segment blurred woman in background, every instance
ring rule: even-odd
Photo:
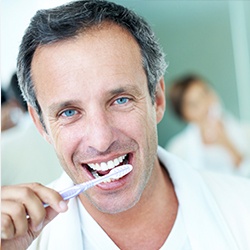
[[[194,167],[198,169],[204,169],[226,173],[237,174],[250,177],[250,157],[248,157],[250,145],[247,145],[248,141],[240,124],[234,117],[223,110],[219,99],[216,94],[200,76],[190,74],[182,77],[174,81],[169,90],[169,97],[170,105],[176,116],[188,123],[187,127],[181,132],[173,137],[166,146],[167,150],[179,156],[189,162]]]
[[[1,87],[1,132],[6,131],[16,126],[20,121],[27,110],[27,109],[22,98],[20,90],[18,88],[18,86],[16,74],[14,74],[11,79],[9,87],[6,90]],[[19,94],[17,91],[19,90]]]

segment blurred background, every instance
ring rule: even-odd
[[[191,72],[200,74],[208,80],[221,98],[224,105],[233,115],[243,123],[250,123],[250,47],[250,1],[198,1],[180,0],[176,1],[136,0],[114,0],[114,2],[119,3],[132,9],[137,13],[142,16],[150,23],[158,38],[166,54],[166,59],[169,64],[165,77],[166,86],[166,93],[173,78],[182,74]],[[29,23],[30,19],[38,9],[52,7],[69,1],[60,0],[1,0],[1,80],[3,89],[7,89],[11,78],[15,70],[17,53],[20,42],[25,29]],[[159,144],[164,147],[171,137],[183,129],[186,124],[175,117],[167,105],[167,109],[164,118],[158,126],[159,134]]]

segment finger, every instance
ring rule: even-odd
[[[50,188],[49,188],[37,183],[31,183],[33,184],[29,184],[29,186],[40,198],[43,202],[43,205],[48,204],[49,206],[44,210],[44,205],[43,207],[43,211],[46,211],[45,215],[44,213],[45,219],[43,216],[43,221],[39,224],[35,223],[35,227],[33,226],[34,224],[32,224],[32,228],[37,232],[39,231],[53,219],[58,215],[58,213],[67,211],[68,207],[67,208],[68,201],[64,201],[61,196],[58,192]],[[31,218],[31,222],[33,216],[39,217],[39,213],[38,215],[31,207],[28,208],[32,209],[30,213],[29,209],[28,212]]]
[[[10,238],[23,235],[27,232],[28,228],[28,222],[26,218],[26,211],[25,207],[21,203],[14,201],[3,200],[2,202],[1,209],[1,218],[2,216],[1,222],[3,223],[1,226],[1,231],[3,235],[9,239]]]
[[[59,193],[54,190],[37,183],[33,183],[31,184],[26,184],[15,186],[7,186],[2,188],[2,198],[5,199],[14,200],[24,205],[25,209],[29,216],[29,221],[31,228],[35,231],[39,231],[43,226],[43,222],[46,215],[46,211],[43,205],[44,203],[48,203],[57,213],[67,211],[67,204],[62,198]],[[52,217],[54,218],[56,214]]]
[[[46,210],[46,216],[43,222],[43,227],[44,227],[58,215],[59,213],[55,211],[55,210],[50,207],[47,207]],[[38,230],[37,232],[39,232]]]
[[[2,214],[1,217],[1,239],[10,239],[14,237],[15,235],[15,228],[13,224],[12,220],[9,215],[5,214]]]
[[[18,220],[17,216],[13,210],[13,208],[14,208],[18,209],[16,207],[21,205],[22,209],[23,209],[25,218],[27,223],[26,215],[28,214],[29,216],[29,223],[32,229],[36,231],[36,228],[40,226],[45,217],[46,213],[41,200],[40,199],[33,190],[26,186],[17,186],[15,187],[4,189],[3,198],[9,197],[7,199],[13,201],[11,205],[11,212],[12,210],[11,216],[12,218],[15,214],[16,216],[14,223]]]
[[[54,209],[57,213],[63,212],[67,210],[67,202],[64,201],[60,194],[56,191],[50,188],[44,186],[38,183],[31,183],[33,184],[28,184],[28,185],[37,195],[43,202],[43,204],[47,204]]]
[[[44,204],[49,204],[52,208],[58,212],[63,212],[67,210],[67,202],[64,201],[59,193],[52,189],[44,186],[38,183],[32,183],[30,184],[25,184],[13,186],[8,186],[2,187],[2,199],[14,200],[18,200],[23,203],[27,203],[27,200],[32,200],[34,197],[35,199],[34,194],[39,198],[43,205]]]

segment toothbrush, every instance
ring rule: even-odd
[[[66,189],[59,192],[60,195],[62,196],[63,200],[67,200],[72,198],[92,187],[110,179],[111,178],[116,179],[120,178],[129,173],[132,169],[133,168],[132,165],[128,164],[114,168],[107,174],[98,178],[85,182],[81,184],[78,184]],[[50,205],[48,204],[44,204],[44,207],[48,207]]]

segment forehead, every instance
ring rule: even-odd
[[[187,88],[186,92],[186,96],[193,96],[198,95],[202,93],[208,89],[208,88],[205,83],[204,83],[201,81],[197,80],[197,81],[192,82],[190,86]]]
[[[137,61],[142,67],[142,62],[140,48],[134,37],[125,29],[115,24],[111,23],[105,23],[100,26],[95,26],[91,28],[86,31],[80,32],[77,36],[53,43],[40,46],[35,51],[31,65],[32,69],[36,68],[37,64],[36,65],[37,60],[41,60],[38,65],[42,67],[42,61],[49,61],[54,59],[56,60],[60,57],[59,59],[64,59],[67,55],[69,62],[71,58],[70,55],[74,56],[75,59],[82,58],[82,60],[87,57],[89,65],[91,62],[90,57],[98,59],[99,58],[107,59],[110,58],[115,57],[118,59],[123,59],[123,57],[126,57],[126,61],[121,61],[121,63],[125,63],[129,60]],[[77,53],[79,56],[75,57]]]
[[[58,88],[58,86],[66,88],[72,87],[75,83],[90,84],[95,87],[101,82],[108,84],[113,81],[125,78],[132,78],[126,81],[134,82],[133,78],[143,73],[145,78],[145,73],[143,69],[140,48],[133,36],[126,30],[114,24],[107,24],[93,28],[84,33],[80,33],[76,37],[66,40],[57,42],[53,44],[43,45],[36,50],[33,58],[31,67],[32,75],[32,79],[34,83],[38,98],[41,93],[46,91],[46,95],[50,95],[48,89]]]

